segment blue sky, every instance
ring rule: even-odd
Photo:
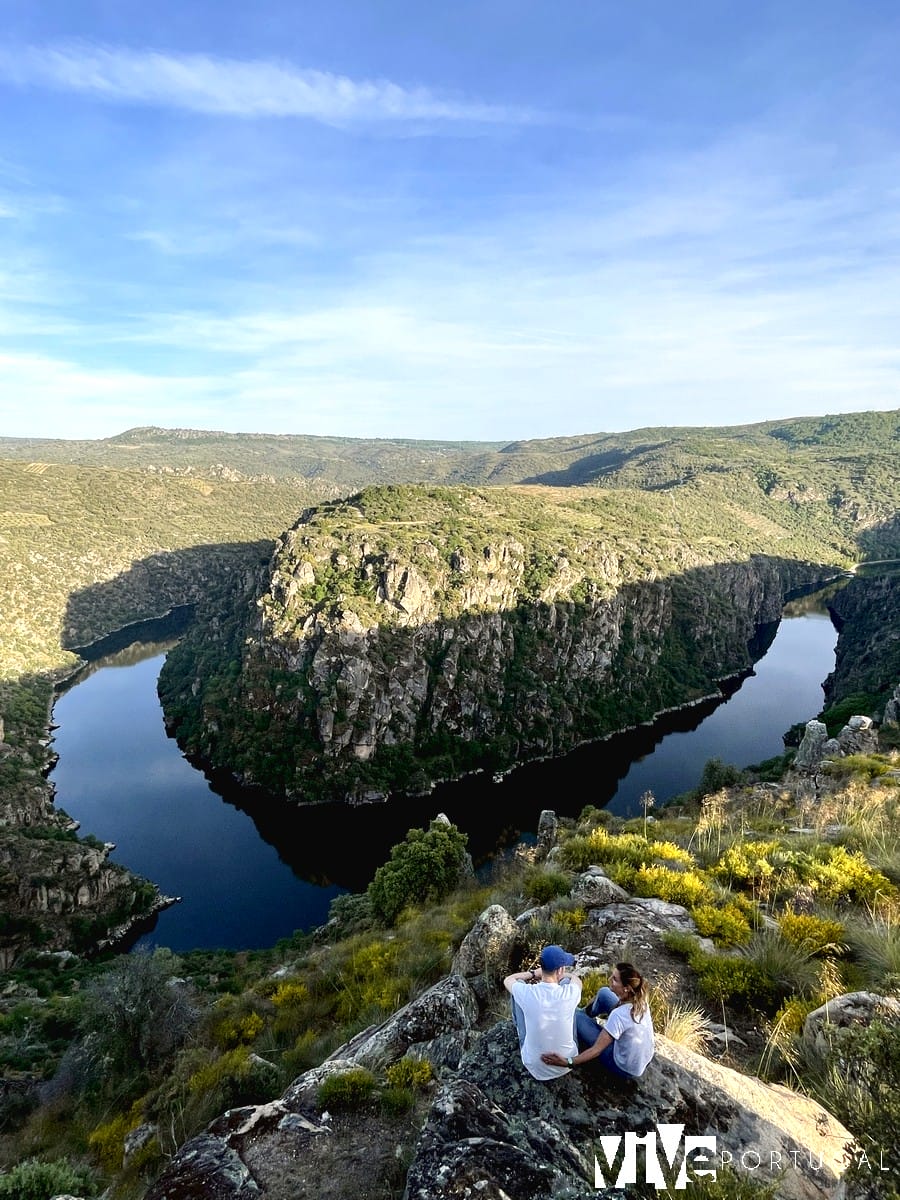
[[[900,11],[895,0],[736,3],[731,0],[458,1],[451,5],[260,0],[253,7],[187,0],[0,0],[0,434],[99,438],[142,424],[233,430],[497,440],[675,424],[733,424],[786,416],[897,407],[900,360]]]

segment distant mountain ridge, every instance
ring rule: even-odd
[[[754,424],[714,427],[651,427],[629,431],[503,442],[390,438],[367,439],[296,434],[236,433],[150,426],[131,429],[102,440],[0,438],[0,459],[202,474],[227,469],[242,478],[313,478],[355,490],[375,483],[507,484],[544,483],[556,486],[632,486],[654,490],[678,483],[697,473],[767,466],[776,471],[800,470],[800,482],[823,455],[832,460],[836,450],[853,458],[873,456],[887,467],[900,446],[900,409],[888,411],[791,418]]]

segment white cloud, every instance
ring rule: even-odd
[[[19,85],[38,85],[91,95],[108,101],[180,108],[206,114],[251,117],[304,117],[335,125],[358,122],[469,122],[493,124],[522,123],[536,120],[536,115],[521,109],[463,99],[445,98],[424,87],[408,88],[388,80],[360,80],[317,70],[298,68],[287,62],[218,58],[201,54],[171,54],[78,42],[46,47],[0,47],[0,76]]]

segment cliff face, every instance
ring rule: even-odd
[[[863,712],[877,712],[888,699],[895,680],[900,677],[900,573],[896,565],[882,574],[875,574],[876,568],[869,568],[839,591],[831,602],[831,612],[841,631],[836,650],[835,669],[826,682],[826,693],[830,704],[837,703],[851,696],[859,696]],[[863,697],[868,697],[868,704],[863,703]]]
[[[602,500],[521,493],[438,493],[409,490],[403,505],[385,517],[380,495],[309,512],[278,542],[269,571],[244,598],[241,619],[222,613],[170,657],[160,685],[167,716],[188,751],[298,800],[416,788],[479,766],[495,770],[523,758],[559,754],[587,738],[602,736],[716,691],[716,681],[752,665],[748,645],[758,625],[778,618],[787,592],[827,573],[820,564],[759,555],[698,532],[695,545],[678,536],[670,514],[651,516],[642,497],[640,535]]]

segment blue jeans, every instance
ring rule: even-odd
[[[592,1018],[599,1015],[607,1015],[619,1004],[619,999],[609,987],[602,987],[592,1001],[583,1009],[576,1010],[575,1019],[575,1027],[576,1037],[580,1050],[587,1049],[595,1044],[603,1030]],[[615,1042],[611,1042],[600,1054],[596,1060],[608,1071],[617,1077],[631,1080],[635,1077],[624,1071],[616,1064],[614,1057]]]

